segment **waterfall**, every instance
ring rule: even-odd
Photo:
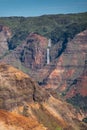
[[[47,49],[47,64],[51,63],[50,62],[50,52],[48,47]]]
[[[50,38],[48,42],[47,53],[47,64],[51,63],[50,62],[50,50],[51,44],[51,40]]]
[[[49,39],[48,43],[48,47],[51,47],[51,39]]]

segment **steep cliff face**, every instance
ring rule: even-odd
[[[69,89],[70,90],[66,92],[65,97],[68,102],[72,104],[76,107],[78,108],[76,109],[81,109],[86,115],[87,113],[87,64],[86,64],[82,75],[78,78],[75,80],[74,81],[73,85],[72,83]]]
[[[7,41],[10,37],[11,39],[11,31],[8,27],[0,25],[0,58],[2,58],[8,51],[9,50],[8,45],[8,41]]]
[[[21,105],[23,105],[23,102],[26,101],[30,102],[35,101],[40,102],[48,98],[49,96],[46,92],[45,94],[45,90],[39,87],[38,86],[29,76],[8,65],[4,64],[0,64],[0,108],[3,109],[9,110],[16,106]]]
[[[70,42],[68,42],[67,47],[60,57],[57,59],[56,60],[56,66],[53,70],[49,75],[47,80],[47,84],[46,87],[49,88],[56,89],[56,92],[60,93],[64,96],[63,98],[67,99],[68,102],[73,104],[73,105],[79,109],[80,109],[84,112],[87,113],[87,80],[87,30],[83,31],[85,32],[82,32],[75,36],[75,38]]]
[[[34,33],[30,33],[27,37],[25,41],[23,42],[16,48],[7,55],[0,60],[3,61],[16,67],[28,74],[32,77],[37,81],[39,82],[43,81],[44,77],[46,78],[49,74],[51,70],[52,67],[47,66],[47,49],[49,41],[48,39],[38,34]],[[51,50],[50,51],[51,53]]]
[[[34,33],[30,33],[24,42],[20,45],[7,56],[2,60],[10,64],[12,64],[17,67],[20,67],[20,65],[24,66],[25,68],[29,68],[33,70],[35,70],[43,68],[43,66],[45,66],[47,62],[46,59],[47,56],[46,55],[47,51],[46,51],[48,44],[48,39],[40,35]],[[15,63],[16,61],[16,65]]]
[[[87,56],[86,57],[87,53],[86,51],[87,49],[87,30],[77,35],[76,36],[71,42],[68,42],[67,47],[66,49],[58,59],[56,59],[56,66],[54,70],[52,71],[48,78],[48,84],[50,83],[50,87],[51,87],[51,83],[50,82],[52,82],[53,86],[54,87],[59,89],[57,90],[63,91],[69,89],[69,88],[73,83],[74,85],[75,79],[76,79],[81,75],[82,75],[85,68],[85,64]]]
[[[69,90],[66,94],[66,98],[69,98],[75,96],[77,94],[79,94],[83,96],[83,97],[87,96],[87,71],[85,67],[84,70],[81,76],[79,77],[75,80],[74,79],[73,85],[72,83]]]
[[[37,34],[32,33],[27,37],[26,42],[24,45],[24,47],[22,47],[22,50],[20,55],[20,59],[23,64],[27,67],[34,69],[36,68],[38,69],[39,67],[39,69],[43,67],[46,63],[46,50],[48,42],[49,41],[45,38]]]

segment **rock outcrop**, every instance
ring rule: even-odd
[[[35,69],[35,68],[38,69],[39,67],[39,69],[43,67],[46,63],[46,51],[48,43],[48,40],[44,37],[41,36],[37,34],[31,33],[28,37],[26,41],[25,45],[21,53],[21,54],[20,58],[23,63],[24,61],[24,64],[30,68]]]
[[[2,63],[1,65],[0,63],[0,109],[4,109],[9,110],[19,105],[23,105],[24,100],[25,101],[30,102],[34,101],[38,102],[45,101],[45,99],[48,99],[49,95],[50,94],[45,93],[45,90],[44,89],[39,87],[29,76],[18,70],[17,69],[10,66]]]
[[[6,56],[6,54],[8,51],[9,50],[8,45],[8,39],[11,38],[11,31],[8,27],[0,25],[0,58],[2,58],[5,54]]]

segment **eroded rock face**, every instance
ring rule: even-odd
[[[5,57],[2,61],[4,61],[15,66],[29,74],[37,81],[41,84],[40,85],[46,86],[47,88],[51,88],[55,89],[58,88],[58,91],[63,92],[67,90],[75,81],[78,78],[82,75],[85,65],[86,60],[87,58],[86,54],[87,46],[87,30],[83,32],[82,32],[75,36],[75,38],[71,41],[67,43],[67,46],[65,50],[60,56],[61,57],[56,57],[57,55],[57,49],[59,53],[60,45],[63,43],[58,43],[58,47],[57,45],[52,46],[50,52],[51,58],[51,62],[48,66],[46,63],[47,57],[46,58],[47,52],[46,51],[48,43],[48,40],[45,38],[37,34],[33,33],[30,34],[27,38],[25,42],[20,45],[9,55]],[[26,69],[27,67],[28,69],[28,70]]]
[[[80,77],[75,80],[74,81],[72,85],[71,83],[71,88],[69,90],[66,94],[66,98],[70,98],[76,96],[74,95],[79,94],[83,96],[83,97],[87,96],[87,74],[86,69],[85,71]]]
[[[39,87],[29,76],[18,70],[8,65],[4,64],[0,64],[0,107],[1,109],[5,109],[9,110],[18,105],[23,105],[24,100],[25,101],[29,102],[36,101],[38,102],[45,101],[45,99],[48,99],[49,95],[50,94],[45,93],[45,90]],[[45,94],[47,95],[44,95]]]
[[[30,33],[24,42],[20,45],[8,55],[4,58],[3,57],[2,61],[6,61],[5,62],[13,65],[17,67],[19,67],[19,64],[22,64],[24,67],[29,68],[33,70],[41,69],[42,68],[46,65],[47,61],[47,53],[48,39],[40,35],[34,33]],[[16,66],[15,64],[16,61]]]
[[[11,31],[8,27],[0,25],[0,55],[1,59],[3,55],[4,56],[7,52],[9,50],[8,45],[8,39],[11,38]]]
[[[49,82],[52,82],[53,86],[53,87],[58,88],[58,90],[62,91],[66,90],[65,91],[74,83],[75,79],[76,79],[81,75],[82,75],[85,68],[85,64],[87,56],[86,57],[87,53],[86,51],[87,49],[87,30],[77,35],[72,41],[67,44],[67,47],[65,51],[59,58],[60,59],[57,59],[55,63],[56,63],[56,67],[55,68],[51,73],[48,78],[48,84],[49,86],[49,83],[51,88],[51,83]]]
[[[25,42],[20,46],[17,48],[17,52],[18,52],[18,49],[21,48],[22,48],[20,54],[19,53],[19,58],[23,65],[29,68],[34,69],[39,69],[43,67],[46,63],[46,49],[48,44],[48,40],[45,38],[37,34],[32,33],[27,37],[26,42]]]
[[[82,110],[86,115],[87,113],[87,80],[87,30],[83,32],[82,32],[75,37],[72,41],[67,44],[67,47],[65,51],[59,58],[60,59],[56,59],[56,66],[49,75],[47,79],[47,83],[46,88],[51,88],[52,90],[54,89],[57,91],[55,92],[61,93],[68,102],[74,104],[72,105],[77,106],[77,108]]]

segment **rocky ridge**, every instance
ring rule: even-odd
[[[27,101],[30,102],[35,101],[40,102],[48,98],[49,96],[49,94],[45,93],[45,90],[44,89],[39,87],[30,77],[22,72],[17,70],[17,69],[3,63],[1,64],[0,65],[0,98],[1,96],[0,101],[0,108],[3,109],[9,110],[16,106],[21,105],[23,105],[23,101]]]
[[[76,112],[76,111],[72,106],[60,99],[56,99],[52,96],[47,93],[44,89],[45,88],[40,88],[30,77],[19,70],[9,65],[3,63],[1,64],[0,65],[0,109],[4,109],[2,110],[0,110],[0,118],[1,128],[6,130],[11,129],[20,129],[24,130],[28,129],[35,130],[44,129],[42,130],[48,129],[46,130],[60,129],[58,128],[65,130],[70,128],[72,130],[79,130],[80,128],[83,130],[87,127],[85,123],[81,122],[82,118],[84,118],[84,115],[80,115],[82,114]],[[28,125],[28,122],[32,122],[30,123]],[[25,125],[26,123],[26,127]]]

